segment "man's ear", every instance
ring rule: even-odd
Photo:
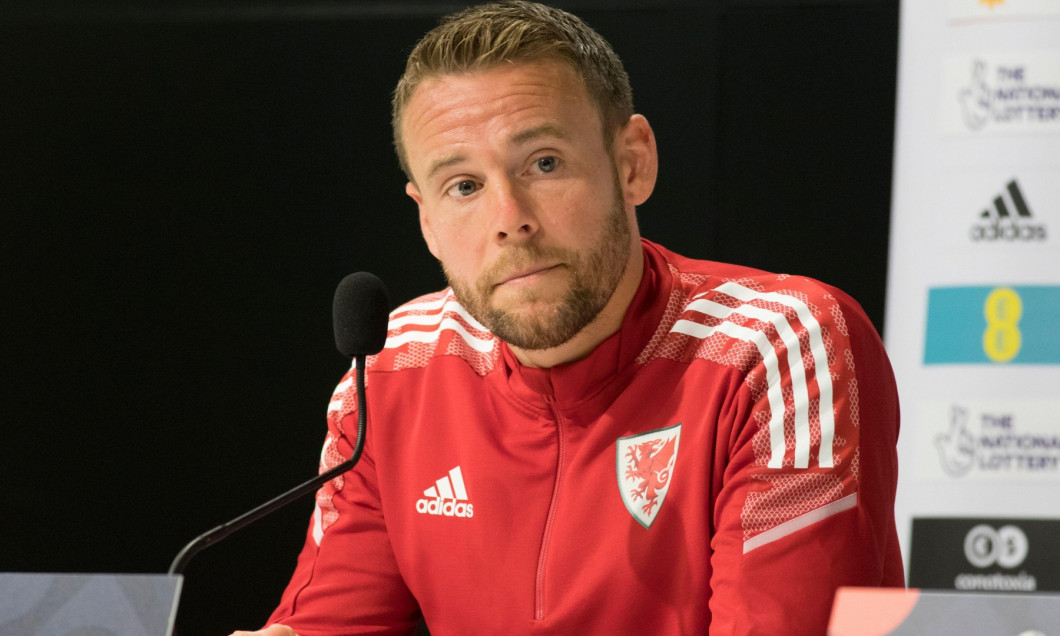
[[[644,203],[652,193],[657,178],[658,164],[656,141],[650,125],[644,116],[635,113],[618,132],[615,144],[617,164],[625,201],[634,206]]]
[[[429,250],[435,257],[439,259],[435,238],[425,211],[421,195],[413,182],[409,181],[406,185],[406,194],[416,202],[418,209],[421,233],[427,245]]]

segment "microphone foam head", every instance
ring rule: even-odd
[[[389,300],[385,286],[379,278],[369,272],[356,272],[346,276],[339,284],[335,292],[333,303],[333,323],[336,345],[339,351],[348,357],[376,354],[383,349],[387,336],[389,313]]]

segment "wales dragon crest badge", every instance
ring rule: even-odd
[[[681,429],[681,423],[669,427],[633,436],[618,438],[616,445],[617,462],[616,467],[619,490],[623,502],[632,516],[647,529],[652,525],[664,501],[672,479],[676,462]]]

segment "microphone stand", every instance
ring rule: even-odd
[[[191,541],[179,552],[169,568],[168,574],[182,574],[188,562],[200,551],[218,542],[246,526],[313,491],[329,481],[353,468],[359,460],[363,450],[366,427],[365,368],[367,355],[358,353],[355,357],[358,416],[357,433],[352,455],[350,459],[253,509],[232,520],[202,534]]]

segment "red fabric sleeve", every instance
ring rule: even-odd
[[[327,483],[317,494],[317,503],[304,546],[291,579],[268,624],[280,623],[292,626],[300,636],[330,636],[335,634],[412,633],[420,618],[418,607],[400,575],[389,541],[377,487],[369,433],[364,453],[354,470]],[[350,457],[356,433],[355,391],[348,375],[336,391],[328,416],[329,431],[321,458],[321,470],[327,470]]]
[[[716,460],[726,465],[722,486],[715,501],[711,593],[711,636],[784,634],[788,636],[824,635],[837,586],[902,586],[904,578],[894,523],[894,497],[897,475],[898,400],[893,375],[876,331],[855,302],[832,289],[832,293],[810,303],[820,327],[830,376],[835,433],[832,467],[820,459],[820,411],[828,408],[818,379],[807,374],[812,445],[808,467],[794,466],[794,414],[788,397],[799,392],[791,386],[790,369],[781,369],[786,408],[784,421],[786,449],[783,467],[768,468],[770,403],[764,387],[765,369],[754,369],[740,393],[739,406],[733,411],[732,434],[727,446],[720,440]],[[804,322],[797,330],[806,369],[812,368],[810,350],[813,346]]]

